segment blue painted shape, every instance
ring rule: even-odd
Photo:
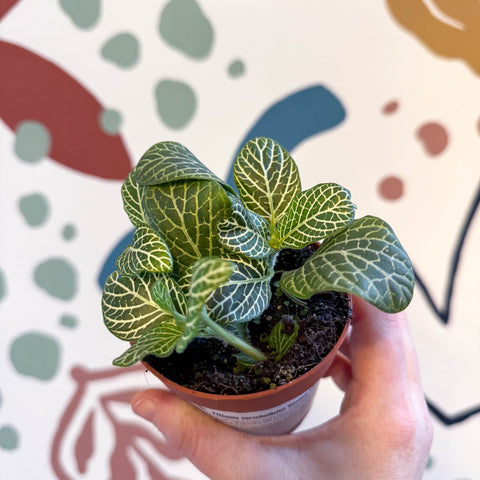
[[[312,136],[334,127],[341,123],[346,118],[346,111],[338,98],[329,90],[321,85],[314,85],[291,94],[275,103],[264,112],[243,139],[232,161],[232,165],[242,146],[250,139],[261,136],[272,138],[281,144],[284,148],[290,152],[301,142]],[[229,185],[234,186],[231,168],[227,181]]]
[[[134,229],[132,229],[116,244],[108,256],[104,263],[100,273],[97,279],[99,285],[102,290],[106,280],[111,273],[116,270],[116,265],[115,265],[117,257],[122,253],[125,248],[132,244]]]

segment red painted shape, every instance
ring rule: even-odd
[[[397,200],[404,195],[404,185],[403,181],[399,178],[395,176],[388,176],[381,181],[378,188],[380,194],[384,199],[391,200]]]
[[[422,143],[425,150],[429,155],[434,156],[441,154],[447,146],[449,141],[449,137],[446,128],[442,125],[436,122],[427,122],[418,128],[416,132],[416,136]]]
[[[398,101],[392,101],[388,103],[382,108],[382,113],[387,114],[385,115],[391,114],[396,112],[399,106],[399,105]]]
[[[0,41],[0,69],[2,76],[0,95],[0,117],[14,132],[20,123],[26,120],[33,120],[42,123],[50,132],[52,143],[49,155],[51,159],[75,170],[99,177],[110,179],[125,179],[131,168],[131,163],[120,135],[110,135],[104,132],[100,125],[100,116],[104,108],[81,84],[56,65],[19,46]]]
[[[75,445],[75,456],[79,473],[83,474],[86,473],[88,461],[91,457],[95,449],[94,440],[94,432],[93,427],[95,412],[91,411],[86,421],[85,421],[80,434]]]
[[[18,3],[19,0],[1,0],[0,5],[0,18],[1,18],[17,3]]]
[[[137,466],[132,462],[131,455],[132,451],[141,460],[149,472],[151,480],[174,480],[171,476],[165,473],[151,455],[151,449],[156,450],[158,455],[173,460],[181,458],[176,448],[169,445],[148,425],[133,415],[129,421],[116,415],[114,405],[120,403],[129,404],[137,389],[127,389],[111,391],[107,380],[144,369],[140,364],[129,368],[110,368],[98,370],[90,370],[80,366],[72,368],[71,375],[77,386],[75,391],[64,411],[58,424],[51,448],[51,464],[57,480],[72,480],[82,477],[84,473],[88,473],[88,463],[99,457],[109,464],[110,470],[108,478],[112,480],[137,479]],[[96,441],[95,420],[98,417],[110,424],[114,441],[114,449],[107,451]],[[70,445],[68,438],[76,431],[77,425],[81,425],[79,434],[75,435],[74,452],[69,452]],[[63,465],[63,450],[67,451],[66,458],[74,456],[76,465]],[[101,392],[104,381],[104,393],[99,395],[88,394],[88,392]]]

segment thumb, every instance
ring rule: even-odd
[[[164,436],[168,444],[180,454],[188,459],[201,471],[211,479],[232,480],[255,478],[262,465],[261,457],[264,452],[262,447],[257,438],[238,431],[219,422],[167,390],[151,389],[136,394],[132,400],[132,409],[138,415],[154,424]]]

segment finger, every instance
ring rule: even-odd
[[[248,435],[227,426],[212,418],[167,390],[146,390],[135,395],[132,401],[132,408],[136,414],[153,423],[161,432],[171,447],[177,450],[179,454],[187,458],[198,468],[211,479],[232,480],[255,478],[259,470],[266,462],[260,458],[264,452],[256,437]]]
[[[405,384],[409,382],[409,370],[412,364],[416,363],[413,347],[409,338],[408,325],[404,313],[388,314],[380,311],[365,301],[354,297],[354,315],[350,343],[350,356],[353,380],[360,386],[365,386],[370,395],[377,395],[393,397],[398,393],[405,391]]]
[[[338,387],[345,392],[348,388],[352,379],[351,361],[342,353],[338,352],[335,358],[324,376],[326,377],[330,376]]]
[[[341,345],[339,349],[344,355],[345,357],[349,359],[350,357],[350,342],[351,328],[349,328]]]

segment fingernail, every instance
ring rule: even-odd
[[[145,419],[149,421],[153,421],[156,411],[156,405],[152,400],[147,397],[142,396],[136,401],[132,404],[132,408],[134,413]]]

